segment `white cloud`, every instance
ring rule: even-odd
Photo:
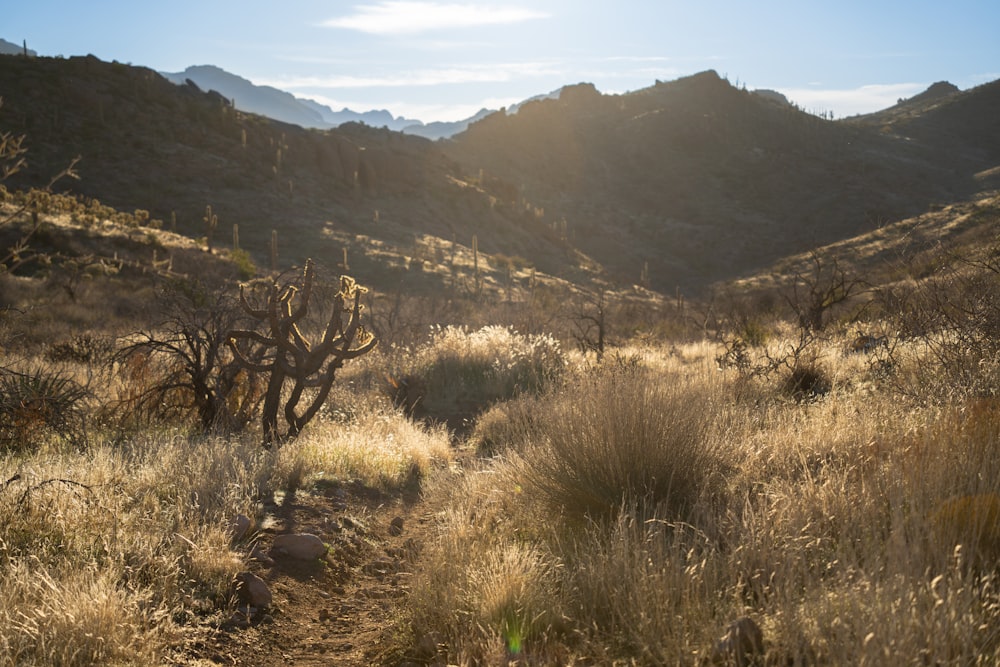
[[[776,88],[791,101],[806,110],[812,112],[833,111],[837,117],[842,117],[878,111],[895,105],[900,98],[909,98],[925,90],[930,85],[925,83],[902,83],[898,84],[881,84],[867,85],[852,89],[794,88]]]
[[[527,62],[523,63],[503,63],[445,68],[433,68],[410,71],[403,71],[387,75],[340,75],[317,77],[297,77],[257,82],[261,85],[268,85],[285,90],[334,88],[421,87],[450,84],[491,83],[505,82],[525,77],[536,77],[561,74],[560,70],[547,63]]]
[[[326,27],[349,29],[376,35],[411,34],[434,30],[461,28],[488,25],[508,24],[549,17],[546,13],[520,7],[478,5],[469,3],[448,3],[405,0],[386,0],[372,4],[355,6],[353,14],[328,20],[321,24]]]

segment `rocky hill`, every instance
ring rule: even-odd
[[[473,125],[445,146],[450,156],[471,168],[482,168],[516,184],[524,197],[564,216],[571,240],[622,278],[636,280],[645,266],[652,284],[660,289],[693,288],[718,278],[735,276],[792,253],[857,234],[991,186],[991,182],[975,177],[1000,163],[999,101],[991,85],[958,95],[904,117],[874,120],[828,121],[731,85],[711,71],[622,95],[603,95],[588,84],[567,88],[558,100],[548,99],[524,105],[516,115],[495,114]]]
[[[516,204],[516,194],[497,180],[471,175],[428,140],[352,123],[327,131],[309,130],[237,111],[225,97],[190,85],[176,86],[152,70],[84,57],[65,59],[7,57],[0,58],[0,88],[4,93],[0,129],[27,137],[29,165],[5,183],[10,188],[40,186],[79,155],[79,181],[63,180],[58,187],[124,210],[143,209],[166,227],[196,238],[208,235],[204,211],[209,204],[219,223],[213,232],[217,246],[228,244],[232,225],[238,225],[241,246],[251,251],[258,263],[267,267],[272,230],[277,230],[281,266],[288,266],[310,256],[336,263],[347,248],[351,267],[370,285],[397,285],[404,277],[429,289],[444,279],[432,273],[408,274],[411,258],[437,255],[445,245],[469,249],[475,234],[480,252],[519,256],[542,272],[574,277],[583,261],[536,213]]]
[[[368,284],[434,286],[448,283],[447,270],[412,272],[412,265],[440,266],[443,255],[469,250],[475,235],[479,251],[518,259],[515,264],[574,281],[598,276],[625,285],[642,282],[665,293],[696,293],[714,282],[747,275],[785,256],[856,235],[1000,185],[1000,81],[963,93],[927,96],[894,113],[836,121],[823,120],[774,99],[736,88],[712,71],[620,95],[604,95],[588,84],[564,87],[557,98],[548,96],[522,104],[516,114],[492,113],[452,139],[437,142],[352,122],[331,130],[310,130],[238,111],[227,97],[190,85],[174,85],[153,70],[86,58],[57,59],[0,57],[0,129],[28,136],[29,167],[6,184],[10,187],[40,185],[78,154],[81,180],[67,184],[74,192],[126,210],[144,209],[168,227],[195,238],[209,234],[203,219],[207,204],[217,216],[216,243],[226,243],[231,225],[239,225],[240,244],[266,266],[272,230],[276,230],[284,266],[311,256],[337,261],[347,248],[351,267]]]

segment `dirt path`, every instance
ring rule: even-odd
[[[274,563],[250,561],[248,569],[266,582],[274,598],[269,612],[249,620],[238,613],[212,636],[189,647],[184,663],[188,665],[235,665],[261,667],[284,665],[341,665],[347,667],[383,664],[390,650],[387,633],[402,598],[407,594],[413,564],[429,520],[416,492],[394,497],[356,483],[322,483],[308,492],[282,498],[264,507],[266,518],[256,540],[266,554],[275,535],[288,532],[317,534],[330,548],[324,559],[299,561],[286,557],[274,557]]]

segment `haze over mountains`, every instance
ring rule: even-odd
[[[81,181],[64,184],[73,191],[128,210],[143,209],[192,236],[204,236],[202,217],[207,203],[218,213],[220,228],[239,223],[241,244],[264,261],[272,228],[283,238],[283,261],[338,255],[348,246],[353,266],[368,284],[390,286],[405,281],[444,281],[444,276],[412,271],[411,257],[433,258],[454,243],[469,248],[475,235],[481,252],[518,258],[517,263],[572,281],[600,278],[628,286],[644,277],[650,287],[667,293],[703,291],[714,282],[744,275],[793,253],[876,229],[887,223],[1000,185],[1000,81],[962,92],[944,83],[878,114],[834,121],[807,114],[775,97],[740,90],[711,71],[619,95],[604,94],[583,83],[520,105],[516,113],[490,113],[446,141],[434,141],[355,121],[322,131],[239,111],[241,98],[201,82],[174,84],[152,70],[84,57],[64,59],[5,57],[0,60],[0,129],[28,135],[30,167],[6,184],[10,187],[40,185],[79,154]],[[329,119],[328,113],[273,88],[268,99],[282,100],[302,118]]]
[[[243,78],[212,65],[190,66],[181,73],[160,73],[169,80],[182,85],[189,80],[205,91],[215,91],[234,102],[237,109],[308,128],[321,129],[335,128],[345,123],[358,122],[377,128],[384,128],[433,139],[448,137],[464,130],[469,124],[493,112],[485,109],[470,118],[461,121],[424,123],[420,120],[394,116],[387,110],[354,111],[347,108],[337,111],[315,101],[296,97],[290,93],[268,86],[259,86]]]

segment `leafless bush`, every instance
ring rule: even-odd
[[[244,321],[236,300],[220,292],[214,293],[201,283],[181,281],[166,286],[160,293],[161,308],[167,317],[156,327],[134,334],[129,343],[115,354],[115,367],[122,386],[117,408],[120,417],[140,421],[147,418],[186,419],[193,417],[202,429],[238,430],[246,426],[257,413],[263,396],[263,384],[255,375],[244,370],[229,352],[226,343],[229,332]]]

